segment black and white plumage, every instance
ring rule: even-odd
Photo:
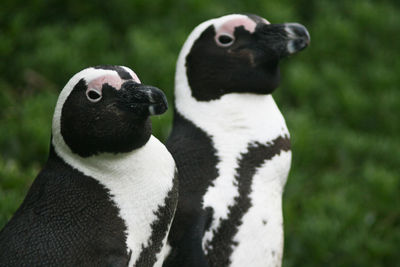
[[[305,48],[309,42],[309,34],[303,26],[297,23],[273,24],[255,15],[238,15],[234,14],[206,21],[195,28],[186,41],[178,58],[175,80],[175,114],[172,132],[167,142],[167,147],[175,159],[179,173],[179,203],[169,236],[169,242],[172,248],[164,266],[280,266],[283,252],[283,226],[281,198],[290,167],[291,157],[289,133],[282,115],[270,94],[279,84],[279,60]]]
[[[0,266],[161,266],[166,252],[166,239],[175,210],[177,201],[177,180],[174,160],[163,144],[151,135],[151,124],[149,116],[163,113],[167,108],[166,98],[162,91],[154,87],[141,84],[135,73],[128,68],[120,66],[99,66],[83,70],[72,77],[61,92],[55,110],[53,119],[51,147],[48,161],[33,183],[23,203],[12,218],[0,232]]]

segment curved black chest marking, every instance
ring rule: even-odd
[[[172,248],[170,255],[164,266],[196,266],[186,261],[187,257],[193,260],[196,256],[204,258],[201,246],[203,234],[209,223],[212,211],[202,209],[202,199],[208,188],[218,176],[218,171],[216,167],[219,160],[216,155],[216,151],[214,147],[211,139],[205,132],[183,117],[179,112],[175,110],[173,130],[166,144],[168,149],[174,158],[177,165],[179,178],[179,198],[177,210],[171,228],[168,240]]]
[[[157,218],[151,225],[152,232],[150,238],[148,247],[142,246],[142,251],[134,265],[135,266],[153,266],[157,260],[156,255],[161,251],[163,243],[162,242],[166,236],[168,231],[168,228],[172,220],[175,213],[176,205],[178,201],[178,177],[176,172],[173,181],[173,186],[167,195],[164,201],[164,204],[159,206],[159,207],[155,214]]]
[[[236,169],[235,182],[238,186],[239,196],[235,197],[233,205],[229,207],[229,213],[227,219],[221,220],[218,228],[214,231],[212,240],[206,244],[207,256],[210,262],[215,266],[228,266],[230,262],[229,258],[233,251],[233,247],[237,245],[233,240],[241,225],[244,214],[246,214],[252,205],[250,197],[252,181],[257,169],[267,160],[269,160],[283,151],[290,151],[290,138],[286,136],[284,137],[279,137],[272,141],[271,143],[263,144],[257,142],[249,145],[247,154],[241,154],[238,168]]]
[[[119,216],[119,211],[111,199],[108,191],[96,180],[83,174],[65,163],[57,156],[52,147],[49,159],[44,168],[39,174],[32,185],[24,201],[12,218],[0,232],[0,266],[127,266],[129,258],[127,252],[125,231],[126,227],[124,222]]]
[[[129,79],[133,79],[133,78],[130,74],[130,73],[120,66],[108,65],[100,65],[93,68],[97,69],[112,70],[113,70],[117,72],[121,79],[127,80]]]

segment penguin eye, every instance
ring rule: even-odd
[[[230,35],[226,34],[221,34],[221,36],[220,34],[216,40],[218,45],[223,47],[227,47],[233,44],[234,40],[234,37]]]
[[[102,97],[102,96],[98,91],[93,89],[90,89],[86,91],[86,95],[89,101],[94,103],[100,101]]]

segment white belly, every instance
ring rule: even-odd
[[[286,177],[289,171],[291,158],[291,153],[282,151],[281,154],[265,162],[257,171],[253,179],[250,196],[252,205],[248,212],[243,217],[242,222],[243,222],[234,238],[238,245],[234,249],[231,258],[232,266],[264,266],[281,266],[283,250],[283,230],[282,207],[282,193],[284,184],[287,180],[281,180],[280,177]]]

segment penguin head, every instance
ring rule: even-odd
[[[308,46],[310,39],[309,35],[305,27],[297,23],[271,24],[266,20],[256,15],[229,15],[206,21],[195,28],[186,41],[183,47],[177,64],[176,83],[187,82],[191,90],[191,96],[198,101],[208,101],[218,99],[225,94],[234,93],[246,93],[269,94],[279,86],[280,75],[278,66],[280,60],[303,49]],[[176,92],[178,97],[183,92]]]
[[[151,136],[151,124],[149,116],[164,113],[167,108],[167,102],[164,93],[159,89],[152,86],[143,85],[135,73],[127,67],[117,66],[98,66],[85,69],[74,75],[69,81],[61,92],[54,112],[52,133],[54,146],[66,146],[74,153],[86,157],[102,153],[121,153],[131,151],[144,145]]]

